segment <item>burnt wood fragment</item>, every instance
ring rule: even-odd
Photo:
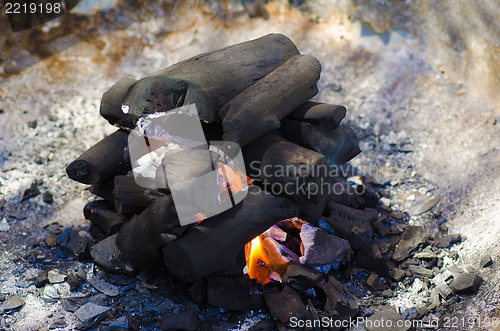
[[[342,262],[344,259],[348,258],[351,253],[351,248],[347,240],[338,237],[328,233],[322,229],[306,224],[302,226],[302,229],[300,234],[301,240],[301,253],[300,262],[307,266],[315,267],[325,265],[329,265]]]
[[[424,244],[429,237],[429,233],[423,228],[424,227],[411,225],[407,226],[401,236],[400,242],[396,245],[393,256],[392,255],[393,260],[400,262],[408,258],[413,251],[417,250],[420,246]]]
[[[161,253],[161,247],[177,237],[169,233],[173,228],[180,227],[172,197],[166,196],[157,199],[145,210],[140,215],[134,215],[130,221],[123,225],[119,232],[116,240],[116,244],[124,259],[139,268],[151,268],[161,266],[162,262]]]
[[[323,273],[315,269],[307,267],[301,264],[291,263],[288,267],[286,273],[282,279],[283,283],[288,285],[297,290],[302,291],[306,291],[307,289],[315,287],[323,278]]]
[[[223,118],[224,140],[233,141],[243,146],[259,137],[263,134],[279,127],[281,119],[312,97],[317,94],[318,90],[316,84],[319,79],[321,68],[318,60],[310,56],[296,55],[268,75],[256,82],[223,106],[218,114]]]
[[[341,283],[332,275],[321,285],[321,288],[324,292],[327,298],[323,313],[324,316],[341,321],[349,320],[355,316],[356,316],[359,310],[359,306],[356,299],[345,286]],[[330,330],[340,330],[344,328],[331,326]]]
[[[202,222],[196,227],[181,237],[163,246],[163,255],[165,264],[171,273],[186,281],[193,281],[206,275],[232,268],[238,255],[247,243],[280,220],[296,215],[298,211],[294,204],[289,200],[271,195],[254,186],[250,186],[248,194],[240,204],[220,214],[207,219]]]
[[[117,130],[117,131],[101,140],[82,154],[65,169],[70,178],[81,183],[88,184],[95,184],[103,182],[130,169],[131,165],[128,149],[128,132],[123,130]]]
[[[101,115],[111,123],[133,128],[137,119],[145,114],[160,111],[166,111],[185,103],[196,104],[201,119],[210,122],[219,121],[218,111],[226,103],[251,85],[277,68],[289,59],[299,53],[294,43],[282,34],[270,34],[257,39],[201,54],[173,65],[139,81],[134,81],[125,79],[118,82],[106,92],[101,103]]]
[[[276,320],[286,325],[289,324],[291,319],[294,318],[297,320],[309,320],[311,317],[300,297],[296,291],[287,285],[285,285],[281,291],[275,287],[268,290],[263,293],[263,296],[272,317]]]
[[[90,221],[104,232],[107,236],[117,233],[123,224],[127,221],[127,217],[117,214],[113,205],[106,201],[101,200],[99,201],[94,201],[86,204],[83,211],[85,218]]]
[[[89,249],[94,243],[93,238],[89,234],[84,231],[77,232],[71,228],[66,228],[62,233],[57,236],[56,240],[58,245],[64,250],[79,260],[85,258],[89,253]]]

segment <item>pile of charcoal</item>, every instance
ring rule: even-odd
[[[429,311],[437,308],[453,294],[477,290],[481,279],[469,274],[460,274],[443,264],[444,249],[461,239],[453,236],[444,236],[432,242],[422,227],[407,226],[409,216],[380,205],[377,183],[350,172],[338,172],[342,165],[360,153],[357,138],[352,129],[340,124],[346,114],[345,107],[309,101],[316,95],[321,66],[315,58],[300,54],[295,45],[283,35],[271,34],[258,39],[195,56],[139,80],[123,78],[102,95],[100,114],[119,129],[90,148],[67,167],[68,176],[78,182],[91,185],[90,191],[99,198],[84,207],[84,216],[101,232],[90,239],[88,234],[67,229],[56,238],[58,244],[79,259],[87,258],[89,253],[94,262],[108,272],[131,275],[142,269],[164,269],[190,285],[189,294],[198,303],[239,311],[267,307],[277,324],[290,325],[291,319],[317,321],[324,317],[337,322],[346,321],[360,315],[358,300],[341,281],[349,281],[361,270],[371,271],[367,283],[374,292],[389,298],[403,278],[421,280],[423,289],[429,289]],[[207,176],[217,184],[215,190],[203,197],[205,187],[192,179]],[[258,237],[262,244],[264,253],[252,263],[253,240]],[[244,167],[231,162],[241,154]],[[193,126],[201,128],[202,136],[192,132]],[[401,315],[397,318],[415,318],[417,314]],[[178,196],[191,197],[187,202]]]

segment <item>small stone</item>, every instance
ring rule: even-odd
[[[111,297],[115,297],[119,295],[120,293],[120,289],[116,286],[101,280],[97,279],[89,279],[88,281],[90,285],[91,285],[100,292],[106,295]]]
[[[458,234],[452,234],[450,235],[439,236],[435,241],[435,245],[440,248],[447,248],[456,243],[460,242],[462,239],[460,235]]]
[[[391,277],[396,281],[398,281],[402,279],[402,277],[407,273],[403,270],[398,268],[393,268],[390,273]]]
[[[48,273],[48,278],[49,282],[53,284],[57,283],[61,283],[65,281],[66,276],[59,273],[59,271],[54,269],[55,270],[50,270]]]
[[[21,298],[20,297],[15,295],[11,297],[5,301],[0,305],[0,311],[8,310],[12,309],[16,309],[24,305],[25,303],[25,301]]]
[[[50,236],[45,239],[45,243],[50,247],[54,246],[57,242],[56,240],[56,236],[55,235],[51,235],[53,236]]]
[[[45,191],[47,192],[44,192],[42,196],[42,200],[46,203],[51,204],[53,203],[53,196],[51,192],[49,191]]]
[[[111,308],[103,306],[97,305],[91,302],[89,302],[84,305],[75,311],[74,314],[78,319],[86,325],[95,323],[96,322],[103,318],[105,314],[111,310]]]
[[[493,261],[490,255],[486,255],[482,257],[479,264],[481,268],[485,268],[493,265]]]
[[[78,259],[82,259],[88,255],[90,244],[91,246],[91,236],[82,231],[77,232],[70,228],[66,228],[62,233],[58,235],[56,239],[58,244],[66,251]]]
[[[22,200],[23,201],[27,200],[40,194],[39,186],[40,184],[39,182],[35,180],[27,190],[25,190],[23,195]]]
[[[369,331],[379,331],[388,330],[387,326],[389,322],[391,326],[390,331],[406,331],[411,329],[411,322],[406,324],[403,317],[392,308],[384,308],[371,316],[364,321],[364,327]],[[382,326],[381,323],[382,320],[386,322]]]
[[[61,301],[61,305],[64,310],[71,312],[75,312],[77,309],[78,308],[76,304],[72,300],[68,299],[62,299]]]
[[[74,291],[78,289],[79,288],[81,284],[79,278],[73,274],[71,272],[65,279],[68,284],[70,287],[70,291]]]
[[[108,323],[109,329],[110,330],[128,330],[129,328],[128,321],[126,317],[127,316],[123,316],[111,321]]]
[[[191,308],[181,313],[174,314],[163,319],[160,324],[160,330],[172,330],[176,329],[189,331],[196,330],[199,324],[198,314],[195,308]]]
[[[375,273],[371,273],[366,282],[369,287],[374,288],[379,279],[379,275]]]
[[[48,274],[48,272],[46,271],[41,271],[36,277],[36,281],[35,286],[38,288],[40,288],[44,286],[49,283]]]
[[[385,298],[389,298],[393,296],[393,291],[391,289],[387,289],[382,292],[382,296]]]
[[[417,249],[426,241],[429,236],[427,232],[423,228],[419,226],[407,226],[404,231],[399,242],[396,247],[392,258],[396,261],[402,261],[408,258],[411,253]]]
[[[472,294],[476,292],[479,288],[481,284],[482,280],[478,275],[470,273],[462,273],[455,278],[452,283],[451,287],[454,293],[459,294]]]
[[[4,217],[0,223],[0,232],[8,232],[10,230],[10,226],[7,220],[8,219]]]
[[[432,270],[425,268],[421,266],[414,265],[410,265],[408,269],[413,275],[426,277],[430,278],[434,276],[434,274]]]

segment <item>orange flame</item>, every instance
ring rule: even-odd
[[[262,245],[261,237],[257,236],[250,242],[245,246],[246,256],[247,262],[248,274],[250,278],[255,280],[262,284],[267,284],[270,280],[269,276],[271,272],[268,268],[269,261],[265,250]]]

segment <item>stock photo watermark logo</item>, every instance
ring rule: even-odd
[[[138,185],[146,188],[170,190],[181,225],[187,225],[221,213],[242,201],[247,194],[248,190],[247,178],[240,146],[236,143],[225,141],[206,141],[200,119],[195,105],[192,104],[166,112],[156,113],[140,119],[128,139],[130,157],[135,180]]]
[[[15,0],[11,1],[6,1],[4,5],[5,9],[11,28],[14,33],[30,29],[48,22],[62,16],[77,5],[80,2],[77,0]]]

